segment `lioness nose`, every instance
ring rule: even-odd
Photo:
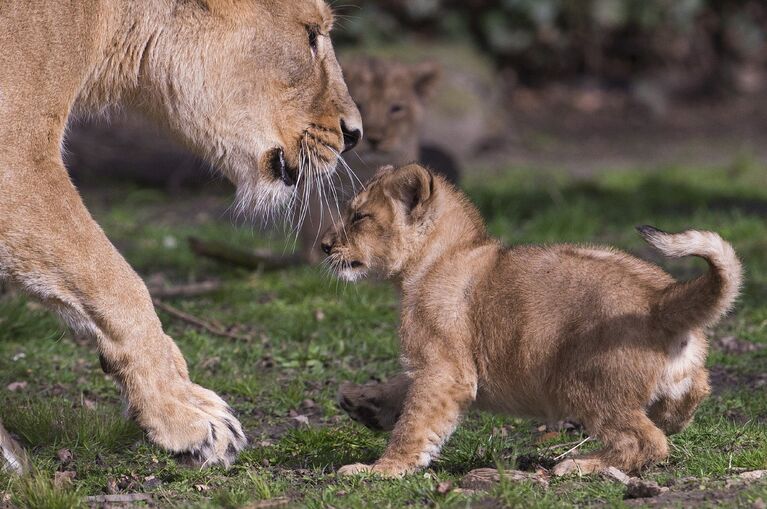
[[[344,152],[348,151],[355,147],[359,142],[362,136],[362,130],[355,127],[349,127],[343,119],[341,122],[341,127],[343,135],[344,143]]]

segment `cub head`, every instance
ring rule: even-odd
[[[152,109],[162,111],[171,128],[224,172],[237,186],[240,207],[247,212],[274,212],[275,208],[286,206],[299,188],[310,188],[318,181],[333,176],[340,153],[355,146],[363,134],[359,112],[350,97],[330,39],[334,16],[324,0],[178,0],[173,2],[169,25],[151,35],[142,52],[139,76],[146,81],[141,89],[155,92],[143,102],[159,99]]]
[[[366,133],[366,141],[359,146],[357,151],[368,159],[372,157],[373,163],[387,159],[391,162],[393,158],[402,162],[418,159],[419,135],[426,100],[432,92],[440,76],[440,67],[437,63],[427,62],[416,64],[407,64],[396,61],[373,58],[351,60],[344,64],[344,71],[351,95],[362,114]]]
[[[368,182],[365,188],[350,201],[339,222],[324,234],[321,244],[323,251],[327,254],[330,267],[340,277],[348,281],[356,281],[371,272],[390,277],[397,275],[409,262],[411,257],[421,249],[436,218],[436,197],[447,185],[442,179],[420,165],[412,164],[400,168],[384,167]]]

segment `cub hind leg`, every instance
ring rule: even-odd
[[[401,415],[406,395],[412,381],[404,372],[384,382],[362,384],[344,383],[339,390],[338,401],[340,407],[354,420],[373,430],[382,431],[391,431]]]
[[[646,466],[664,459],[668,456],[668,446],[666,436],[647,416],[642,410],[634,410],[621,415],[585,420],[586,429],[603,443],[603,448],[593,453],[565,460],[557,464],[553,470],[553,475],[563,475],[571,473],[590,474],[611,466],[627,472],[636,472]]]
[[[680,432],[687,427],[692,420],[695,411],[701,402],[710,392],[708,373],[705,368],[698,368],[690,377],[690,387],[686,392],[676,397],[672,395],[665,395],[651,405],[647,412],[650,419],[662,430],[668,435]]]

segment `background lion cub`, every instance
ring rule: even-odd
[[[710,272],[689,282],[678,282],[656,266],[614,249],[569,245],[504,247],[488,236],[478,211],[458,190],[417,164],[397,169],[383,168],[350,204],[337,230],[326,233],[322,243],[331,265],[340,277],[352,282],[372,272],[399,280],[402,289],[401,344],[404,373],[384,385],[342,387],[341,404],[352,416],[373,427],[394,427],[390,442],[382,458],[372,465],[348,465],[339,470],[343,475],[367,470],[394,477],[427,466],[454,430],[462,414],[473,404],[479,408],[555,421],[567,418],[579,421],[604,447],[597,452],[559,463],[553,470],[558,476],[575,470],[588,474],[611,465],[631,472],[668,456],[666,433],[678,432],[689,423],[698,404],[709,392],[708,375],[704,365],[708,344],[702,328],[713,325],[735,302],[741,281],[741,266],[732,247],[713,232],[691,231],[672,235],[646,226],[638,230],[648,242],[667,256],[699,255],[709,262]]]

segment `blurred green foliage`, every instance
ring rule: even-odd
[[[533,82],[578,75],[596,76],[619,84],[642,72],[666,68],[681,68],[700,82],[712,79],[727,80],[732,67],[745,63],[763,64],[767,59],[767,3],[762,0],[345,0],[344,4],[334,5],[341,18],[338,38],[342,43],[375,44],[411,35],[415,37],[470,39],[490,54],[500,66],[514,69],[522,80]]]

